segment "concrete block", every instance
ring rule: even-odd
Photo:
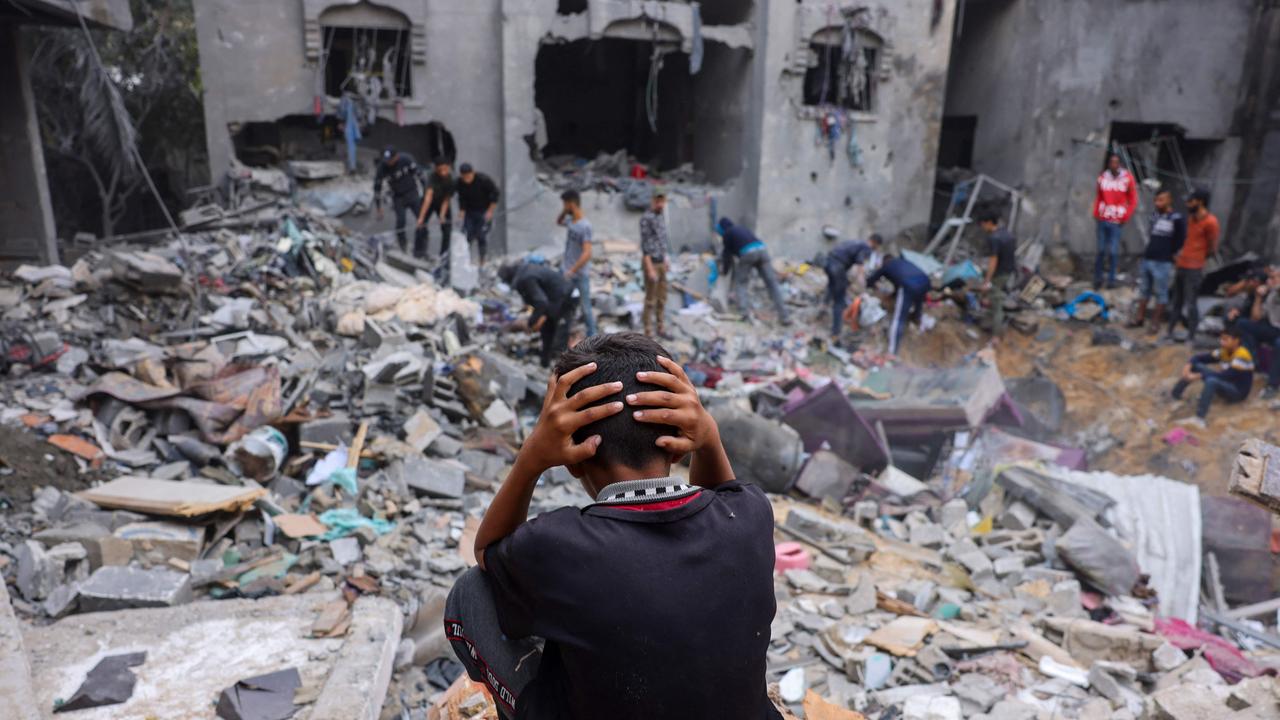
[[[1077,580],[1072,579],[1059,582],[1052,586],[1052,591],[1046,599],[1048,610],[1051,614],[1064,617],[1085,617],[1086,613],[1081,603],[1081,597],[1082,587]]]
[[[457,440],[447,435],[442,434],[434,439],[428,448],[431,453],[439,457],[456,457],[464,448],[463,444]]]
[[[863,573],[857,585],[845,601],[846,612],[851,615],[861,615],[874,611],[877,606],[877,599],[876,588],[872,576],[868,573]]]
[[[846,495],[851,484],[858,474],[856,469],[833,452],[821,448],[813,454],[801,469],[796,481],[796,488],[809,497],[840,499]]]
[[[993,566],[994,571],[997,576],[1002,578],[1022,570],[1025,564],[1025,557],[1018,555],[1009,555],[1011,556],[1002,557],[994,561]]]
[[[33,538],[48,547],[66,543],[77,543],[86,549],[91,571],[105,565],[126,565],[132,559],[133,547],[128,541],[115,537],[109,529],[101,524],[90,522],[81,522],[69,525],[50,528],[35,534]]]
[[[387,472],[394,476],[399,472],[399,478],[410,488],[423,495],[434,498],[459,499],[464,493],[466,467],[454,461],[435,460],[424,457],[411,457],[395,463]]]
[[[1159,713],[1155,716],[1167,720],[1203,720],[1224,715],[1229,711],[1226,703],[1211,687],[1189,683],[1156,691],[1152,697]]]
[[[441,427],[425,409],[419,409],[404,423],[405,441],[419,453],[425,451],[442,433]]]
[[[483,420],[488,427],[495,428],[508,428],[515,419],[516,415],[506,403],[499,399],[493,401],[483,413]]]
[[[965,500],[957,498],[944,503],[938,510],[937,515],[938,522],[951,533],[956,534],[963,530],[967,530],[967,522],[968,506]]]
[[[993,564],[986,554],[980,551],[976,550],[974,551],[966,552],[955,557],[956,561],[962,565],[972,574],[987,571],[993,571]]]
[[[1034,706],[1015,700],[999,700],[985,716],[986,720],[1035,720],[1038,716],[1038,709]]]
[[[192,600],[190,575],[159,568],[146,570],[132,567],[106,566],[99,569],[81,586],[79,600],[81,611],[95,612],[133,608],[166,607],[184,604]]]
[[[52,591],[55,581],[47,552],[41,544],[31,540],[27,540],[17,547],[16,554],[17,567],[16,576],[16,587],[24,599],[30,602],[42,600]]]
[[[999,519],[999,525],[1006,530],[1025,530],[1032,527],[1036,518],[1035,510],[1021,501],[1016,500],[1005,509]]]
[[[336,413],[330,417],[313,420],[303,423],[299,427],[299,441],[304,442],[335,444],[350,443],[353,435],[351,418],[345,413]]]
[[[1088,678],[1091,688],[1110,701],[1115,707],[1124,703],[1125,697],[1120,681],[1102,668],[1095,664],[1088,673]]]
[[[148,564],[153,565],[163,563],[170,559],[177,559],[188,563],[197,560],[203,547],[204,527],[164,521],[153,521],[129,524],[119,528],[113,533],[115,537],[130,543],[134,557],[145,558]]]
[[[910,543],[917,546],[934,549],[941,548],[949,538],[942,526],[931,523],[913,525],[910,530]]]
[[[476,450],[465,450],[458,455],[457,460],[467,467],[471,473],[486,480],[501,481],[507,465],[506,461],[501,457],[492,453]]]
[[[1181,650],[1166,641],[1152,652],[1152,663],[1156,670],[1162,672],[1167,672],[1175,669],[1187,661],[1187,655]]]

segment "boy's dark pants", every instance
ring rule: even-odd
[[[1201,375],[1203,379],[1203,387],[1197,402],[1197,416],[1202,419],[1206,418],[1213,400],[1216,396],[1220,396],[1229,402],[1241,402],[1247,397],[1247,393],[1243,393],[1232,383],[1222,378],[1219,374],[1200,363],[1192,363],[1192,371]],[[1179,380],[1173,389],[1172,394],[1175,399],[1180,399],[1190,383],[1185,380]]]
[[[447,598],[444,617],[445,635],[471,679],[487,685],[503,718],[513,717],[520,692],[537,674],[542,652],[541,643],[535,639],[512,640],[504,636],[501,631],[489,579],[479,567],[473,567],[459,577]]]

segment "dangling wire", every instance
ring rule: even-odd
[[[664,64],[666,51],[660,47],[658,25],[655,21],[651,26],[653,47],[650,62],[649,76],[646,87],[645,104],[648,123],[651,131],[656,134],[658,130],[659,90],[659,76]]]

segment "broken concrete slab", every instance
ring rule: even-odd
[[[30,664],[24,644],[21,625],[14,614],[7,588],[4,582],[0,582],[0,708],[5,708],[5,713],[12,713],[13,720],[38,720],[42,715],[38,708]]]
[[[69,697],[84,675],[100,658],[126,651],[146,650],[147,662],[133,670],[139,679],[134,696],[124,704],[76,712],[76,720],[115,720],[119,718],[146,718],[208,717],[218,692],[243,678],[296,666],[305,686],[319,689],[308,716],[312,720],[376,720],[385,697],[393,653],[400,636],[401,612],[392,600],[363,596],[353,605],[350,631],[342,638],[310,638],[311,623],[324,605],[341,597],[336,593],[312,593],[257,600],[232,600],[201,603],[173,608],[126,610],[78,616],[41,628],[25,628],[23,637],[31,662],[37,708],[52,708],[56,697]]]
[[[805,464],[796,480],[795,487],[810,497],[840,500],[847,494],[850,487],[857,476],[857,469],[829,450],[821,449],[814,453]]]
[[[410,457],[397,462],[388,469],[388,474],[396,481],[403,481],[407,486],[421,494],[434,498],[456,499],[462,497],[465,489],[465,481],[466,467],[456,461],[444,460],[436,460],[424,457]]]
[[[101,486],[80,492],[77,496],[108,508],[118,508],[159,515],[194,517],[218,511],[235,512],[245,510],[267,493],[265,488],[227,486],[190,481],[170,481],[130,476],[115,479]]]
[[[350,444],[353,426],[350,417],[345,413],[336,413],[330,416],[307,421],[299,425],[299,442],[304,443],[315,443],[331,445]]]
[[[135,557],[144,558],[152,565],[172,559],[180,560],[188,563],[198,558],[203,547],[204,527],[165,521],[132,523],[118,528],[112,535],[131,544],[132,553]]]
[[[1275,513],[1280,514],[1280,448],[1256,438],[1251,438],[1243,443],[1238,451],[1231,468],[1229,479],[1229,492],[1249,500]]]
[[[133,567],[105,566],[97,570],[80,588],[79,601],[81,610],[85,612],[96,612],[134,608],[167,607],[189,603],[192,598],[190,575],[160,568],[146,570]]]
[[[403,425],[406,443],[420,453],[424,451],[442,434],[442,430],[438,422],[424,409],[419,408]]]

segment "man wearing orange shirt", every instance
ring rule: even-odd
[[[1191,193],[1186,202],[1188,211],[1186,239],[1175,259],[1176,267],[1168,334],[1171,338],[1178,323],[1183,322],[1188,329],[1187,342],[1192,344],[1199,322],[1198,297],[1204,269],[1208,257],[1217,253],[1220,229],[1218,218],[1208,210],[1210,195],[1207,189],[1199,188]]]

